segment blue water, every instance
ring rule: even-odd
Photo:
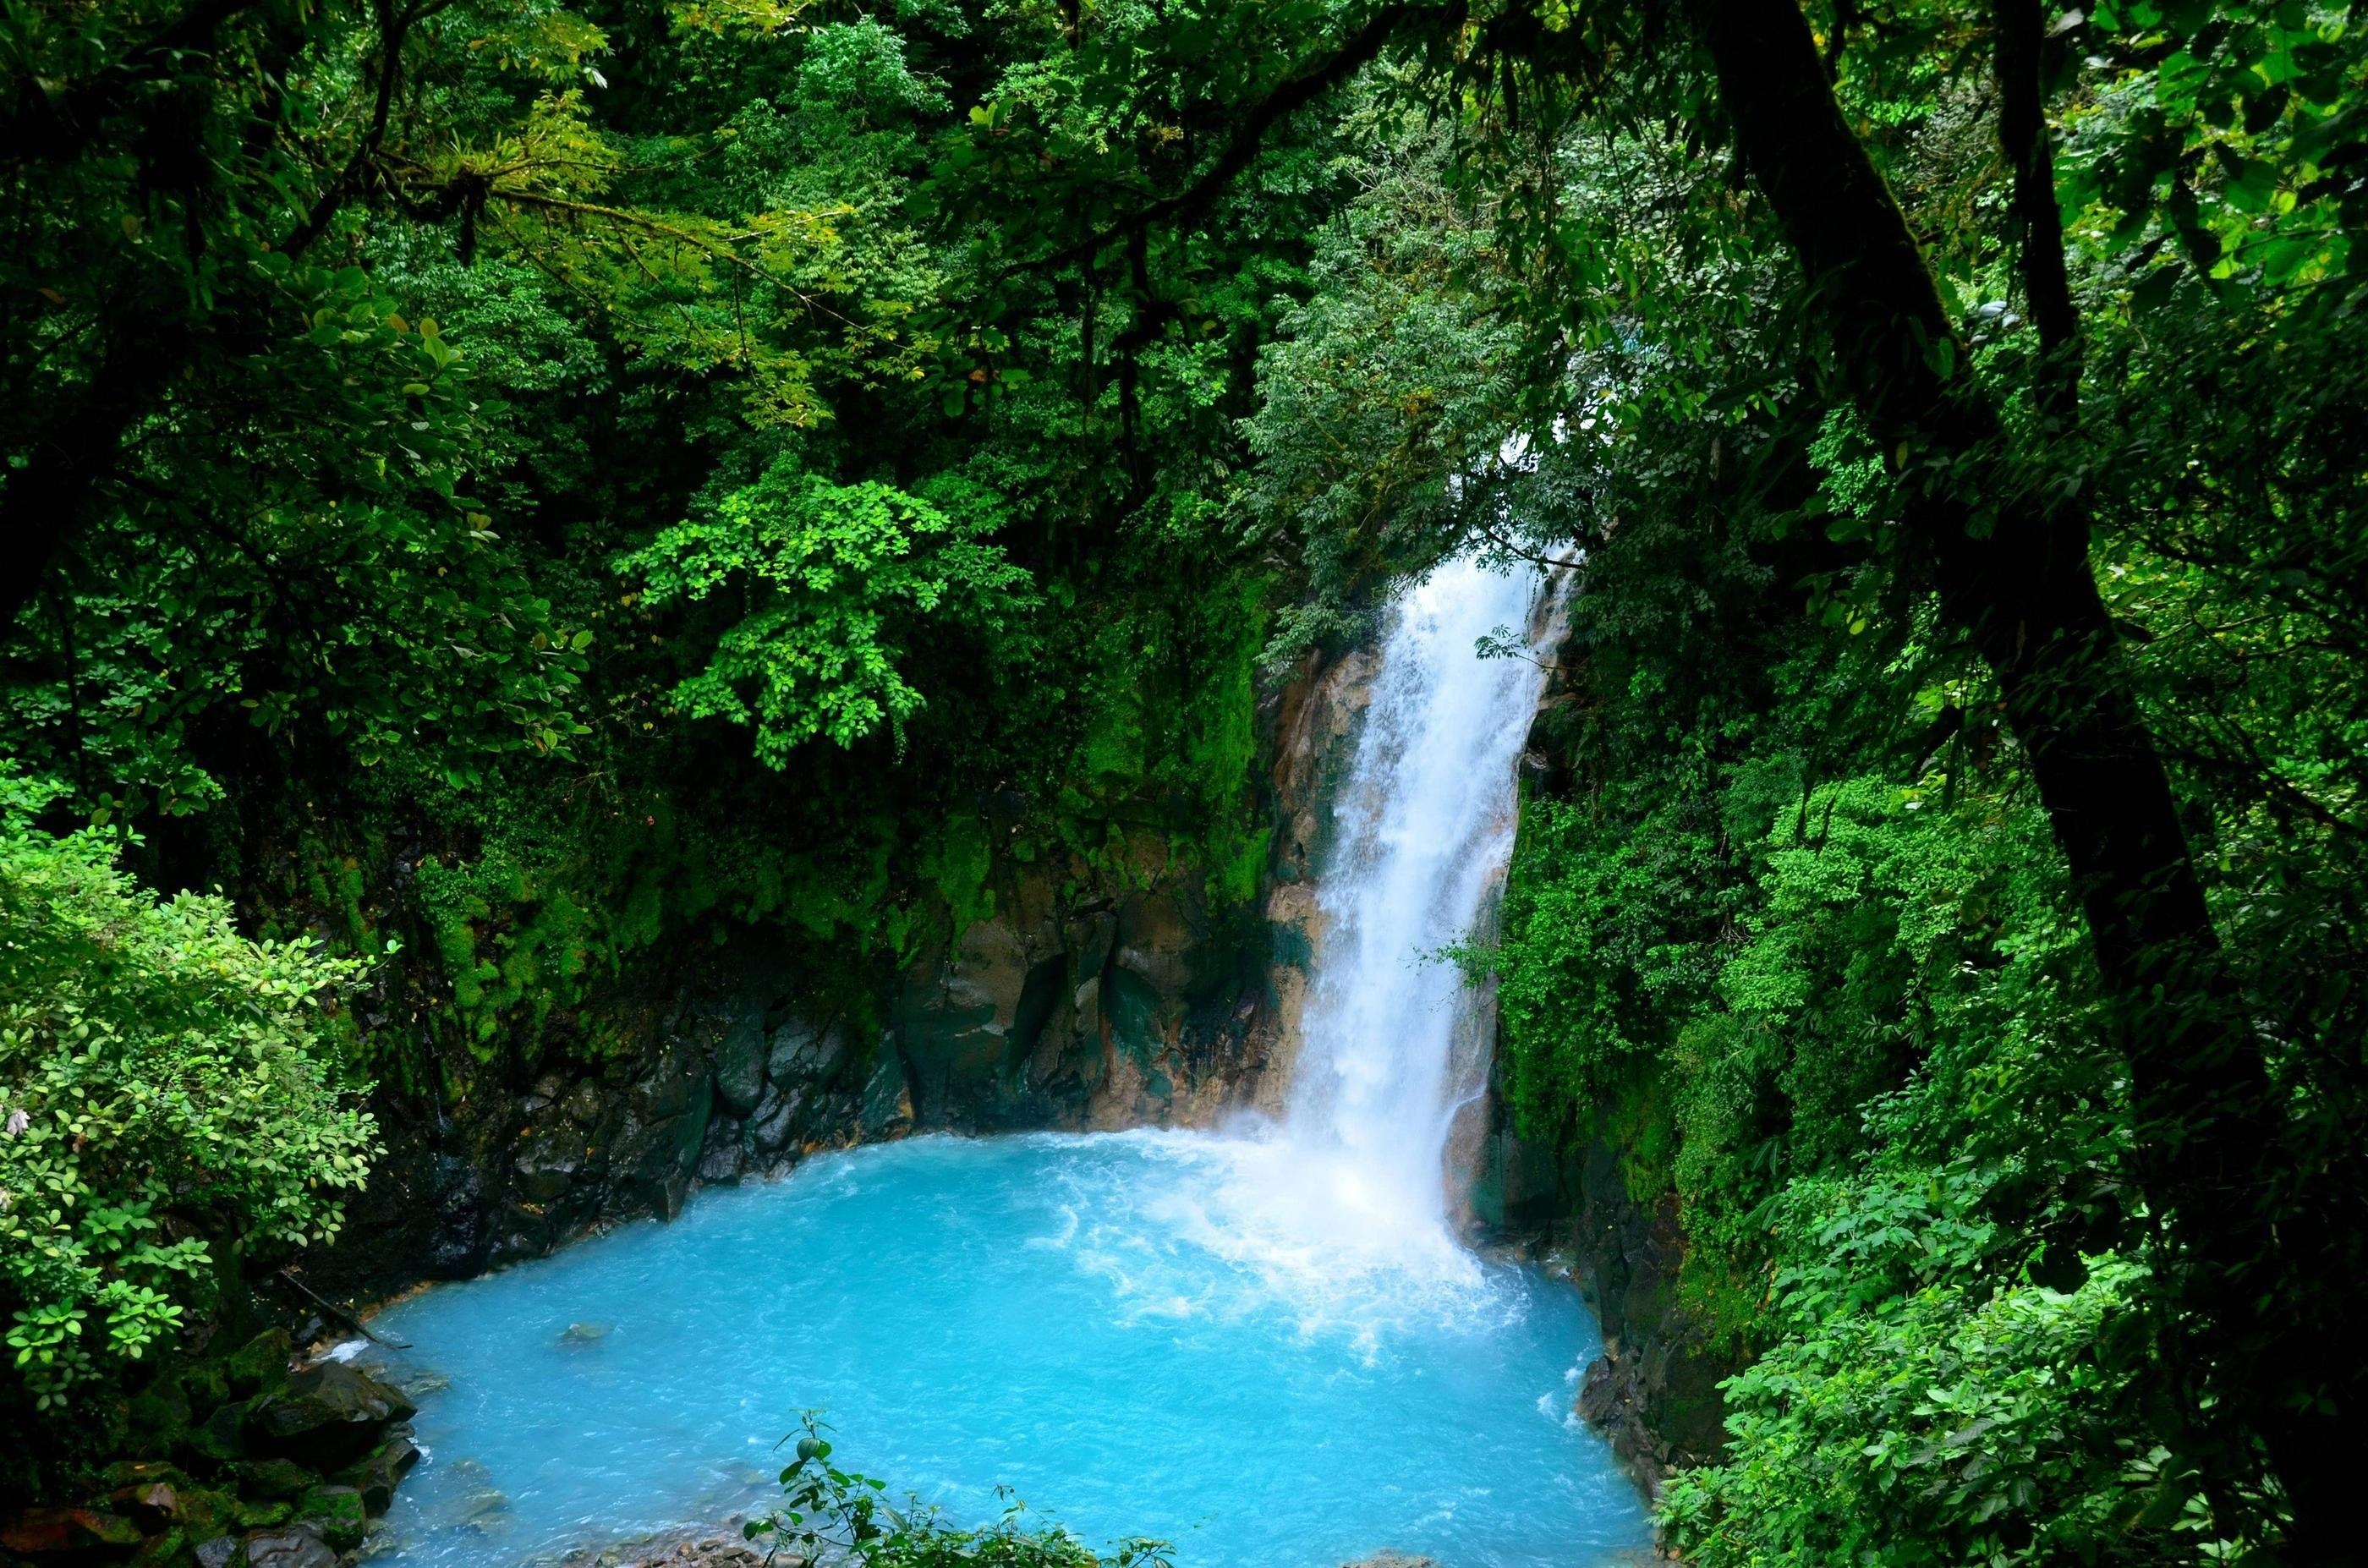
[[[390,1367],[416,1391],[426,1463],[404,1484],[389,1521],[395,1568],[482,1568],[724,1518],[760,1504],[781,1460],[771,1450],[806,1407],[825,1409],[841,1460],[970,1521],[998,1515],[997,1483],[1096,1544],[1133,1533],[1171,1539],[1181,1568],[1327,1568],[1385,1548],[1433,1555],[1447,1568],[1635,1562],[1649,1539],[1639,1500],[1600,1442],[1568,1414],[1580,1369],[1598,1350],[1595,1330],[1567,1287],[1417,1237],[1332,1235],[1322,1178],[1280,1144],[1138,1131],[1094,1137],[923,1138],[814,1159],[780,1180],[700,1194],[674,1223],[637,1222],[505,1274],[435,1289],[387,1310],[373,1327],[413,1346]]]

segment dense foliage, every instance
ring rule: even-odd
[[[601,995],[751,925],[778,935],[853,1014],[877,1010],[889,973],[993,907],[997,872],[1030,865],[1078,910],[1178,866],[1238,910],[1265,865],[1253,777],[1260,686],[1360,630],[1387,588],[1466,546],[1558,564],[1578,579],[1495,963],[1502,983],[1507,1099],[1533,1139],[1613,1144],[1640,1200],[1673,1196],[1691,1244],[1682,1296],[1735,1358],[1730,1452],[1668,1494],[1672,1535],[1702,1562],[2332,1560],[2362,1405],[2363,804],[2368,583],[2368,152],[2362,17],[2337,6],[1689,0],[1667,6],[913,0],[883,12],[760,0],[404,0],[281,6],[137,0],[11,12],[0,150],[0,533],[32,563],[0,593],[0,744],[39,790],[9,826],[10,926],[105,904],[144,957],[21,998],[126,1043],[169,1037],[208,1089],[186,1126],[284,1114],[310,1131],[204,1202],[267,1240],[321,1233],[371,1134],[339,1095],[310,998],[360,977],[359,1052],[424,1125],[603,1050]],[[202,1233],[157,1228],[178,1197],[131,1187],[50,1225],[60,1251],[17,1282],[39,1392],[169,1330]],[[223,990],[188,992],[175,954],[203,949]],[[318,931],[361,968],[285,944]],[[204,1053],[256,1050],[248,1083]]]
[[[347,1040],[335,1012],[357,966],[322,954],[309,939],[282,944],[243,939],[222,897],[184,893],[160,903],[119,868],[114,842],[95,829],[57,838],[28,824],[44,793],[0,772],[0,1294],[13,1372],[36,1411],[71,1401],[77,1386],[171,1346],[193,1307],[211,1303],[219,1267],[235,1268],[245,1249],[266,1255],[334,1238],[342,1223],[342,1195],[362,1184],[377,1131],[346,1077]],[[0,1412],[22,1404],[0,1395]]]

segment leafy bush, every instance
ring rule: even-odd
[[[1816,1286],[1803,1278],[1783,1313],[1793,1328],[1727,1388],[1733,1449],[1726,1464],[1680,1472],[1663,1497],[1662,1520],[1677,1551],[1703,1568],[1781,1561],[1905,1565],[2153,1560],[2160,1542],[2124,1533],[2146,1511],[2150,1444],[2118,1415],[2129,1363],[2112,1346],[2134,1318],[2131,1298],[2145,1272],[2134,1263],[2103,1259],[2073,1292],[2030,1285],[1997,1290],[1938,1283],[1861,1308],[1827,1301],[1827,1313],[1808,1309]]]
[[[886,1502],[884,1483],[831,1464],[832,1448],[814,1412],[804,1413],[792,1462],[780,1473],[786,1504],[770,1515],[745,1526],[745,1536],[812,1562],[819,1558],[870,1568],[951,1568],[956,1564],[984,1564],[993,1568],[1170,1568],[1167,1543],[1137,1538],[1121,1540],[1108,1555],[1098,1553],[1060,1525],[1029,1523],[1023,1506],[1002,1488],[1008,1509],[993,1525],[969,1528],[947,1525],[935,1508],[898,1509]]]
[[[95,829],[53,837],[28,820],[55,791],[0,773],[0,1307],[8,1311],[13,1364],[38,1410],[60,1408],[74,1386],[141,1360],[210,1297],[215,1267],[245,1243],[290,1247],[333,1237],[343,1223],[342,1193],[360,1187],[376,1147],[376,1126],[342,1077],[333,999],[358,977],[355,963],[321,955],[309,941],[253,943],[235,933],[226,899],[186,893],[157,903],[117,865],[118,840]]]
[[[925,701],[902,669],[921,619],[936,614],[992,633],[1021,602],[1029,579],[988,538],[1004,519],[990,497],[974,487],[941,483],[928,499],[874,482],[837,485],[784,457],[754,483],[726,496],[712,517],[678,524],[619,564],[646,578],[651,603],[700,602],[728,589],[747,608],[746,617],[723,633],[709,667],[677,685],[674,698],[690,714],[755,725],[758,756],[774,767],[785,767],[795,746],[820,734],[846,747],[886,723],[902,742],[905,722]]]

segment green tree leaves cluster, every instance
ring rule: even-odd
[[[755,727],[757,756],[773,767],[784,767],[798,745],[819,735],[845,747],[887,724],[902,745],[905,722],[925,700],[901,671],[916,624],[932,618],[984,634],[988,645],[1027,609],[1028,575],[989,540],[1004,519],[994,497],[948,483],[929,488],[947,508],[875,482],[839,486],[780,458],[754,483],[724,496],[710,520],[676,525],[619,563],[644,583],[651,604],[698,603],[735,588],[744,615],[720,635],[709,666],[676,686],[674,699],[694,718],[723,717]]]
[[[360,1187],[378,1144],[376,1127],[344,1069],[346,1032],[336,1011],[358,970],[309,943],[255,943],[235,934],[224,899],[188,894],[159,903],[119,868],[114,843],[96,829],[54,838],[28,820],[53,792],[0,774],[0,1305],[7,1309],[12,1392],[0,1402],[44,1410],[74,1400],[78,1386],[174,1345],[191,1309],[211,1302],[219,1267],[235,1267],[242,1248],[277,1252],[332,1239],[341,1227],[343,1194]]]

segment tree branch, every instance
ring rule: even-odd
[[[1279,124],[1330,89],[1344,83],[1377,57],[1401,28],[1419,17],[1433,17],[1455,26],[1465,15],[1465,0],[1400,0],[1383,6],[1348,37],[1332,55],[1285,79],[1245,112],[1215,159],[1180,191],[1152,202],[1113,225],[1030,264],[1035,268],[1057,267],[1088,258],[1117,239],[1168,222],[1186,227],[1203,215],[1263,148],[1266,136]]]
[[[2077,423],[2081,349],[2078,314],[2070,292],[2042,85],[2046,0],[1994,0],[1995,68],[2000,93],[1998,135],[2003,153],[2013,173],[2013,205],[2021,267],[2031,316],[2040,335],[2042,356],[2037,389],[2042,412],[2062,431]]]

